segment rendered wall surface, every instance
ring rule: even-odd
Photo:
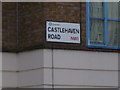
[[[40,49],[36,50],[35,50],[27,52],[22,52],[17,54],[3,53],[3,86],[6,87],[26,87],[33,88],[42,87],[40,88],[47,87],[52,87],[61,88],[65,87],[72,88],[76,88],[85,87],[89,88],[92,87],[96,87],[94,88],[100,87],[117,88],[118,86],[118,55],[117,53],[97,52],[77,51],[73,50],[62,50],[52,49],[54,50],[48,49],[44,49],[38,50]],[[18,71],[20,72],[15,72]]]
[[[1,56],[2,62],[2,72],[3,70],[2,75],[2,87],[8,88],[13,87],[17,87],[18,83],[18,81],[17,77],[18,73],[16,72],[18,69],[18,65],[17,61],[18,63],[17,59],[17,55],[14,53],[2,53],[2,58]]]

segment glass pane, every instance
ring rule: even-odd
[[[120,23],[120,22],[115,21],[117,22],[113,21],[109,21],[108,24],[108,41],[109,39],[108,45],[113,46],[119,46],[120,42],[120,27],[119,29],[120,25],[119,27]]]
[[[101,2],[91,2],[90,5],[90,11],[91,17],[103,17],[103,3]]]
[[[102,20],[91,20],[91,24],[90,33],[90,42],[93,43],[100,44],[104,44],[104,25]]]
[[[119,6],[119,2],[108,2],[108,18],[117,19],[119,19],[118,15],[119,17],[119,13],[118,12],[120,7]]]

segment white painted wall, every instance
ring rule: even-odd
[[[2,87],[2,53],[0,51],[0,90]]]
[[[56,67],[59,69],[55,69],[54,72],[54,83],[60,85],[75,85],[98,86],[118,86],[118,71],[117,73],[118,67],[118,53],[99,52],[76,51],[66,50],[55,50],[54,49],[53,54],[54,67]]]
[[[73,68],[84,69],[96,69],[111,70],[118,70],[118,54],[116,53],[103,52],[99,52],[83,51],[79,51],[63,50],[54,50],[54,63],[55,67]]]
[[[64,70],[60,69],[62,70],[58,69],[60,70],[55,70],[54,75],[54,83],[60,85],[79,85],[94,86],[116,86],[116,88],[118,84],[117,80],[118,82],[118,73],[116,72],[112,72],[108,71],[110,72],[105,71],[107,72],[103,71],[92,71],[88,70],[90,71],[80,70]]]
[[[2,76],[2,87],[17,87],[18,85],[17,81],[18,81],[17,75],[19,74],[16,72],[18,69],[18,62],[17,64],[18,60],[17,62],[17,57],[15,53],[2,53],[2,71],[3,69]]]
[[[18,65],[17,54],[15,53],[2,53],[2,70],[16,71],[18,70]]]
[[[17,54],[18,64],[19,62],[18,66],[19,70],[25,70],[38,68],[43,67],[43,57],[44,59],[43,54],[43,50],[36,50],[32,51],[24,52]]]
[[[51,88],[53,83],[55,88],[61,88],[66,87],[71,88],[75,88],[83,87],[81,88],[88,87],[117,87],[118,85],[118,53],[102,52],[81,51],[69,50],[61,50],[53,49],[55,50],[47,49],[41,49],[39,50],[35,50],[26,52],[22,52],[18,54],[7,53],[3,53],[3,70],[8,70],[4,72],[3,73],[3,86],[6,87],[19,87],[40,88]],[[18,72],[13,72],[15,71],[20,71]],[[53,70],[51,69],[54,68]]]

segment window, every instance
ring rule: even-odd
[[[87,46],[90,47],[97,47],[113,49],[120,49],[120,11],[119,13],[120,3],[118,2],[87,2],[87,21],[86,19],[87,23],[87,35],[86,33],[87,37]]]

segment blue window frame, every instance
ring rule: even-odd
[[[87,12],[86,17],[86,23],[87,21],[86,26],[86,31],[87,29],[86,34],[86,41],[87,47],[91,47],[94,48],[94,47],[98,48],[113,49],[120,49],[120,42],[118,42],[118,46],[109,45],[108,42],[109,44],[108,35],[109,31],[108,30],[108,23],[111,21],[119,22],[120,24],[120,18],[115,19],[113,18],[108,18],[108,2],[103,2],[103,17],[92,17],[90,13],[91,13],[90,9],[91,3],[90,2],[86,2],[86,14]],[[96,21],[101,20],[103,21],[103,26],[104,24],[103,30],[104,34],[103,43],[91,43],[91,38],[90,40],[91,35],[90,37],[91,33],[91,29],[90,31],[91,25],[91,21],[94,20],[98,20]],[[115,38],[118,39],[118,38],[119,37]],[[120,32],[120,29],[119,30]],[[119,36],[120,38],[120,35]]]

